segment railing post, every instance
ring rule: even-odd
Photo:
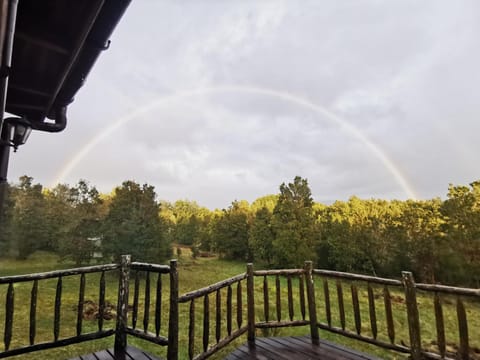
[[[407,311],[408,324],[410,341],[411,359],[417,360],[423,359],[421,344],[420,326],[419,319],[419,314],[417,304],[415,283],[413,275],[411,272],[402,272],[402,282],[404,287]]]
[[[126,358],[127,337],[126,329],[127,325],[128,308],[129,286],[129,281],[131,261],[131,255],[122,255],[120,264],[119,285],[118,291],[117,314],[115,337],[114,352],[116,359],[123,360]]]
[[[305,278],[307,294],[308,310],[309,311],[310,327],[312,343],[319,345],[319,333],[317,325],[316,307],[315,298],[313,278],[312,271],[312,261],[305,261],[304,267],[305,273]]]
[[[255,341],[255,317],[254,294],[254,283],[253,264],[248,262],[247,267],[247,306],[248,328],[248,337],[247,335],[249,345],[254,345]]]
[[[177,260],[170,260],[170,299],[169,320],[168,341],[167,360],[178,360],[178,347],[179,327],[178,322],[179,320],[178,303],[179,292],[178,287],[178,281]]]

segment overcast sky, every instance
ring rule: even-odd
[[[9,179],[14,182],[20,175],[28,174],[46,186],[52,186],[58,181],[74,184],[82,177],[106,193],[127,179],[154,185],[161,200],[189,199],[211,208],[225,208],[236,198],[251,201],[260,196],[278,192],[279,185],[299,175],[308,179],[315,201],[326,203],[351,197],[399,199],[445,197],[449,183],[467,184],[479,178],[480,90],[480,1],[358,0],[306,1],[134,0],[114,32],[110,49],[103,53],[69,109],[69,124],[62,134],[34,132],[25,146],[11,156]]]

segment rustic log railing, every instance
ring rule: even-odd
[[[178,359],[178,284],[177,261],[172,259],[169,266],[135,262],[130,262],[130,255],[122,256],[119,280],[117,314],[117,322],[115,334],[115,344],[114,349],[116,358],[124,358],[128,335],[143,339],[161,346],[167,346],[167,359]],[[163,296],[163,281],[162,276],[168,276],[169,282],[168,336],[161,335],[163,308],[162,300]],[[137,329],[140,301],[140,283],[143,276],[145,277],[144,285],[142,329]],[[153,322],[154,332],[150,331],[152,279],[155,275],[154,316]],[[130,291],[130,283],[132,272],[134,280],[133,303],[131,307],[131,326],[128,325],[128,318]]]
[[[5,293],[3,345],[0,349],[0,358],[107,337],[115,334],[115,354],[120,359],[124,353],[128,334],[167,347],[167,360],[178,360],[179,331],[188,332],[188,358],[192,360],[205,359],[246,333],[249,344],[254,345],[257,331],[287,327],[309,326],[313,343],[319,343],[319,329],[365,342],[386,349],[408,354],[413,359],[472,359],[479,341],[468,332],[478,335],[480,290],[416,283],[411,273],[403,271],[401,280],[374,277],[326,270],[312,269],[312,262],[306,262],[303,269],[269,270],[254,270],[252,263],[247,265],[246,272],[198,290],[179,296],[176,260],[172,260],[169,266],[132,262],[129,256],[123,256],[120,264],[112,264],[26,275],[0,277],[0,293]],[[46,289],[51,291],[52,309],[49,319],[51,340],[37,340],[38,326],[38,296]],[[104,324],[108,289],[106,278],[113,272],[119,275],[116,327]],[[98,313],[95,327],[83,322],[86,288],[90,295],[92,282],[98,292]],[[21,336],[14,324],[14,313],[20,313],[29,313],[27,322],[28,334]],[[61,291],[66,284],[78,286],[78,298],[71,304],[66,303]],[[61,327],[62,321],[75,322],[74,334],[65,335]],[[179,324],[179,306],[185,306],[186,320]],[[65,308],[74,309],[74,318],[67,319]],[[23,294],[23,308],[19,309],[17,292]],[[168,319],[168,328],[162,323],[162,319]],[[29,294],[29,301],[24,298],[28,290]],[[434,327],[424,325],[434,323]]]
[[[324,315],[325,321],[317,321],[318,328],[375,345],[387,349],[409,354],[413,360],[429,358],[438,359],[470,359],[474,349],[470,348],[467,315],[465,303],[478,306],[480,302],[480,289],[470,289],[437,285],[415,283],[412,273],[402,271],[402,281],[326,270],[313,270],[314,277],[318,283],[318,290],[323,291]],[[423,326],[432,321],[435,317],[436,340],[429,343],[422,342]],[[450,333],[450,348],[448,352],[445,332],[444,303],[450,305],[449,314],[449,329],[458,328],[458,334]],[[348,327],[346,320],[345,285],[349,286],[353,321],[354,328]],[[398,327],[408,328],[408,339],[398,339]],[[476,309],[475,323],[478,327],[480,309]],[[333,324],[334,311],[338,313],[338,324]],[[386,329],[386,333],[379,331],[380,326]],[[336,296],[330,290],[336,287]],[[379,309],[378,303],[382,303],[383,311]],[[417,299],[417,295],[421,295],[421,302]],[[360,303],[368,309],[361,309]],[[364,302],[360,302],[360,297],[365,298]],[[456,310],[451,309],[454,303]],[[362,324],[362,319],[367,321]]]
[[[247,274],[241,274],[195,291],[190,292],[179,297],[178,303],[189,303],[188,347],[188,358],[197,360],[205,359],[248,331],[247,324],[244,325],[243,292],[243,280],[247,278]],[[198,299],[197,303],[203,301],[202,348],[200,354],[195,346],[196,314],[196,300]],[[210,297],[215,294],[214,310],[215,324],[215,336],[213,345],[210,339],[210,332],[211,334],[210,321],[211,314]],[[222,294],[225,295],[225,311],[222,312]],[[233,322],[234,310],[236,313],[236,329],[234,330]],[[221,325],[224,318],[226,327]],[[232,294],[235,290],[236,295]],[[224,334],[221,333],[223,328]]]
[[[26,275],[0,277],[0,286],[6,286],[4,331],[3,332],[3,348],[0,352],[0,358],[4,358],[25,353],[73,344],[106,337],[114,334],[114,328],[104,328],[104,320],[106,285],[105,278],[107,272],[111,272],[119,268],[118,264],[103,265],[55,271]],[[73,277],[78,278],[78,300],[74,306],[76,311],[75,317],[76,321],[75,334],[65,337],[60,336],[63,311],[60,310],[66,305],[62,303],[62,290],[66,281],[74,281]],[[37,340],[38,321],[39,313],[37,306],[40,289],[47,288],[51,289],[53,285],[55,289],[53,314],[53,320],[51,324],[51,340]],[[87,278],[87,274],[97,274],[94,281],[98,281],[98,311],[97,330],[84,333],[83,322],[83,316]],[[15,310],[19,310],[15,305],[18,300],[26,300],[17,297],[16,292],[22,291],[23,296],[28,291],[25,287],[31,284],[28,323],[28,340],[22,344],[19,339],[26,336],[14,332],[14,316]],[[44,313],[46,309],[41,309],[40,315]]]

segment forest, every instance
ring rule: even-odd
[[[122,254],[129,253],[135,260],[161,263],[173,255],[171,246],[175,243],[178,253],[184,245],[190,248],[194,257],[215,255],[231,260],[255,262],[257,267],[280,268],[300,267],[305,260],[313,260],[318,268],[397,278],[402,270],[411,270],[418,281],[436,283],[480,287],[480,180],[467,185],[449,185],[445,201],[439,198],[427,200],[397,200],[363,199],[353,196],[347,201],[339,201],[326,205],[313,200],[308,180],[297,176],[291,183],[282,183],[277,194],[263,196],[250,203],[244,200],[234,200],[228,208],[211,210],[199,205],[194,201],[180,200],[173,203],[159,200],[153,186],[126,180],[109,194],[101,194],[94,186],[83,180],[73,186],[61,184],[53,188],[47,188],[35,182],[32,177],[22,176],[17,183],[9,184],[6,204],[0,218],[0,256],[26,259],[37,250],[53,252],[62,260],[81,265],[92,262],[95,253],[104,256],[96,261],[110,261],[118,259]]]

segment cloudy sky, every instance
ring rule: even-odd
[[[479,178],[480,130],[480,69],[480,1],[359,0],[301,1],[135,0],[131,5],[115,31],[110,49],[103,53],[69,110],[69,124],[62,134],[33,133],[27,144],[12,155],[9,176],[11,182],[26,173],[48,187],[60,182],[73,184],[83,177],[106,193],[127,178],[155,185],[159,198],[167,200],[189,199],[211,208],[228,206],[235,199],[253,200],[260,196],[278,192],[278,186],[298,175],[308,178],[315,201],[327,203],[355,195],[365,198],[420,198],[445,197],[449,183],[467,184]]]

